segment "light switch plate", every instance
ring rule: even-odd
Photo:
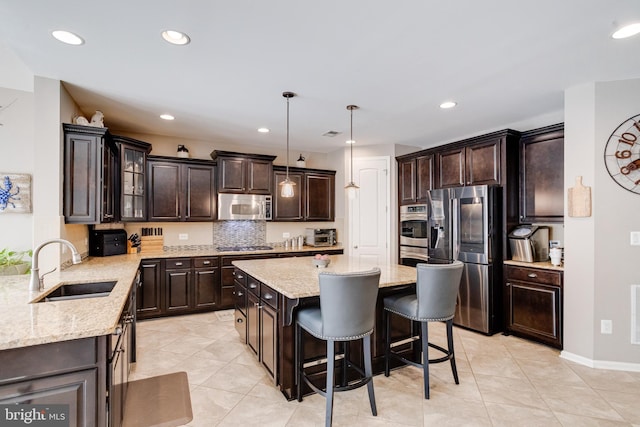
[[[630,245],[636,246],[640,245],[640,232],[636,231],[632,231],[631,233],[630,231]]]
[[[189,236],[187,233],[180,233],[178,236],[179,240],[188,240]]]
[[[612,334],[612,320],[601,320],[601,334]]]
[[[288,238],[290,237],[290,233],[288,232],[283,232],[282,237],[284,238]]]

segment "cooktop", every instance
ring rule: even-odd
[[[225,246],[217,247],[217,250],[222,252],[235,251],[252,251],[265,250],[269,250],[273,249],[273,248],[269,246],[253,245],[254,246],[248,245],[250,246]]]

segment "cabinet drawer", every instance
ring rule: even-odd
[[[278,300],[278,293],[266,285],[261,282],[260,291],[261,300],[273,308],[277,310]]]
[[[176,258],[172,259],[166,259],[165,262],[165,268],[168,269],[176,269],[191,268],[191,258]]]
[[[210,258],[194,258],[193,261],[194,267],[197,268],[217,267],[218,265],[218,258],[212,257]]]
[[[238,283],[235,283],[233,295],[234,295],[234,301],[235,309],[240,311],[246,315],[247,301],[246,288]]]
[[[528,281],[543,284],[558,286],[562,286],[562,272],[548,270],[527,268],[521,267],[506,266],[505,276],[508,281],[511,280]]]
[[[241,270],[237,268],[234,268],[233,273],[234,281],[243,286],[246,287],[247,283],[247,275]]]
[[[257,280],[251,276],[247,276],[247,290],[257,296],[260,296],[260,287],[261,283]]]

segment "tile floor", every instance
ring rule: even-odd
[[[455,332],[456,357],[461,384],[455,386],[448,364],[431,365],[431,400],[423,400],[421,371],[410,366],[396,370],[387,378],[380,374],[374,378],[378,417],[371,416],[365,387],[335,395],[333,425],[341,426],[640,426],[640,373],[591,369],[559,358],[556,350],[511,336],[495,335],[490,337],[457,328]],[[219,426],[324,426],[324,398],[318,395],[309,396],[302,402],[289,402],[273,387],[253,355],[239,339],[235,329],[231,310],[217,312],[143,321],[138,323],[138,360],[132,371],[132,380],[182,370],[188,373],[194,418],[188,426],[206,427]],[[444,343],[444,328],[436,325],[430,329],[431,336]]]

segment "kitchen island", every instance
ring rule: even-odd
[[[302,307],[319,304],[319,288],[318,275],[322,272],[347,273],[369,270],[377,266],[381,270],[380,285],[372,344],[374,373],[383,372],[384,362],[384,332],[382,326],[382,300],[387,294],[415,288],[416,268],[389,263],[378,263],[344,255],[330,256],[331,262],[326,268],[316,268],[310,258],[264,259],[233,262],[236,288],[236,327],[241,337],[256,355],[282,393],[289,399],[294,399],[295,381],[294,350],[295,346],[294,320],[296,311]],[[413,336],[412,323],[395,315],[392,319],[392,339],[397,340]],[[321,359],[326,351],[326,343],[310,336],[305,341],[305,353],[308,357]],[[361,352],[356,348],[360,343],[352,343],[354,362],[361,365]],[[416,357],[416,348],[410,343],[405,345],[406,357]],[[320,379],[324,373],[323,364],[318,364],[316,373]]]

